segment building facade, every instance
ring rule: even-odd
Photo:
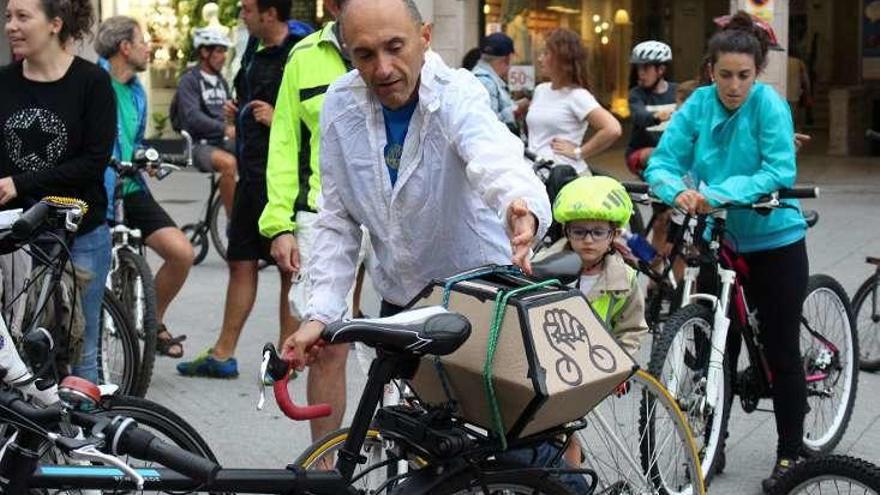
[[[700,68],[708,38],[717,29],[712,19],[740,8],[755,9],[770,20],[786,52],[772,54],[771,64],[763,79],[775,85],[782,94],[787,94],[788,54],[804,61],[811,84],[811,93],[800,100],[798,127],[818,135],[829,129],[829,149],[843,154],[865,152],[864,128],[880,129],[880,0],[611,0],[416,0],[426,20],[434,25],[432,46],[451,66],[459,66],[462,56],[486,34],[502,30],[514,39],[517,52],[515,63],[534,77],[526,86],[542,79],[536,63],[547,34],[558,26],[572,29],[580,35],[588,51],[592,90],[600,101],[622,118],[627,117],[626,96],[632,82],[628,56],[633,45],[648,38],[666,41],[672,46],[674,59],[669,76],[676,80],[694,79]],[[190,20],[179,14],[181,3],[200,6],[208,0],[93,0],[101,19],[122,13],[142,20],[155,46],[151,68],[143,77],[149,91],[152,112],[160,117],[166,112],[175,88],[178,67],[168,62],[180,45],[180,24]],[[294,0],[294,17],[318,24],[323,21],[323,0]],[[11,61],[6,36],[0,36],[0,65]],[[94,59],[94,53],[87,44],[79,48],[85,57]],[[228,8],[235,0],[213,0]],[[243,31],[231,29],[233,35]],[[0,0],[5,11],[6,0]]]

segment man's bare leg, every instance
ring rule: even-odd
[[[346,366],[349,344],[338,344],[325,347],[320,353],[317,359],[309,368],[307,384],[307,397],[309,403],[329,403],[332,408],[332,414],[328,417],[311,420],[310,424],[313,441],[340,427],[346,409]]]
[[[146,240],[146,244],[158,254],[163,260],[163,264],[156,273],[154,279],[157,301],[157,317],[160,323],[164,321],[164,316],[168,307],[185,282],[193,262],[194,257],[192,244],[180,230],[174,227],[166,227],[153,232]]]
[[[228,262],[230,275],[221,334],[213,347],[213,356],[220,361],[233,356],[243,327],[253,307],[257,293],[258,269],[258,261],[232,261]]]
[[[221,150],[214,150],[211,154],[211,164],[215,171],[221,175],[218,182],[221,200],[223,203],[227,216],[231,215],[236,184],[237,166],[236,158],[228,152]]]

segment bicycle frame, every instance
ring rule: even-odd
[[[728,336],[731,323],[739,330],[745,343],[749,362],[760,370],[761,395],[766,395],[772,386],[774,377],[762,345],[759,340],[760,328],[756,310],[749,306],[741,280],[748,277],[748,267],[740,256],[729,245],[724,243],[725,219],[724,211],[714,217],[708,249],[709,257],[720,281],[719,295],[693,292],[700,273],[700,259],[689,258],[684,279],[685,303],[707,302],[713,310],[713,323],[711,333],[711,347],[706,386],[707,390],[717,390],[718,381],[722,379],[724,358],[727,351]],[[836,346],[812,328],[802,315],[801,322],[810,334],[824,345],[829,353],[828,360],[839,352]],[[806,384],[819,382],[828,378],[828,373],[820,372],[806,376]],[[714,408],[717,398],[711,393],[707,398],[707,405]],[[684,365],[683,356],[673,356],[676,365]],[[669,388],[677,386],[675,373]]]

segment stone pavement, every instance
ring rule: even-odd
[[[262,344],[277,339],[278,276],[271,268],[260,272],[260,290],[254,310],[244,330],[237,355],[242,376],[236,380],[212,380],[179,377],[174,369],[175,360],[159,358],[148,397],[172,408],[200,431],[226,467],[277,467],[293,461],[310,442],[307,424],[295,424],[283,417],[270,399],[264,411],[256,412],[257,376]],[[871,270],[863,262],[865,255],[880,255],[880,160],[864,158],[842,159],[808,154],[801,156],[801,182],[822,186],[822,197],[804,204],[821,212],[821,220],[808,239],[812,273],[827,273],[837,278],[851,295]],[[173,333],[189,335],[185,344],[187,359],[212,344],[221,323],[227,277],[226,266],[212,250],[204,264],[194,268],[178,299],[170,308],[167,322]],[[731,423],[727,469],[712,485],[711,494],[758,493],[760,479],[768,473],[774,460],[775,430],[772,414],[759,412],[747,416],[735,405]],[[880,376],[862,373],[859,378],[858,398],[849,428],[837,451],[880,462],[880,410],[876,407],[880,384]],[[182,171],[152,186],[156,195],[181,225],[197,217],[207,192],[204,176]],[[349,418],[364,383],[364,374],[356,361],[351,357],[348,375]],[[616,149],[602,155],[595,164],[622,178],[630,177],[623,167],[622,150]],[[305,379],[297,379],[292,386],[293,397],[303,400]],[[150,262],[155,266],[158,260],[150,254]]]

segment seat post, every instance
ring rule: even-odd
[[[396,354],[386,353],[379,350],[378,355],[371,364],[366,385],[351,425],[348,436],[338,458],[336,467],[345,480],[350,480],[360,459],[360,451],[373,418],[375,411],[383,396],[385,385],[393,379],[401,366],[406,361],[404,357]]]

